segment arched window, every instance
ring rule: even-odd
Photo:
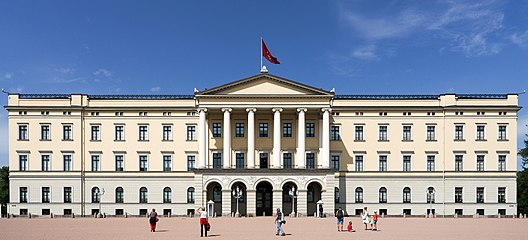
[[[427,190],[427,203],[435,203],[435,189],[433,187],[429,187]]]
[[[195,191],[194,187],[189,187],[187,190],[187,203],[195,203]]]
[[[100,191],[98,187],[93,187],[92,190],[92,203],[99,203],[100,201]]]
[[[340,201],[339,188],[335,187],[335,194],[334,192],[335,203],[339,203]]]
[[[213,189],[213,201],[216,203],[221,203],[222,201],[222,196],[221,187],[219,186],[215,186]]]
[[[118,203],[123,203],[124,201],[124,191],[122,187],[117,187],[115,191],[115,202]]]
[[[387,189],[385,187],[381,187],[379,190],[379,203],[387,203]]]
[[[411,203],[411,189],[409,187],[405,187],[403,190],[403,203]]]
[[[140,203],[147,203],[148,201],[148,191],[146,187],[141,187],[140,190]]]
[[[361,187],[357,187],[355,191],[355,203],[363,203],[363,189]]]
[[[163,203],[171,203],[172,197],[172,192],[170,187],[165,187],[163,190]]]

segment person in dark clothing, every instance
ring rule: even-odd
[[[344,214],[344,212],[340,206],[339,208],[336,212],[337,224],[337,230],[339,231],[343,231]]]
[[[319,205],[319,217],[322,218],[323,218],[323,209],[322,205]]]
[[[158,221],[159,221],[158,216],[155,210],[156,209],[152,209],[152,211],[149,215],[149,220],[151,232],[155,232],[156,228],[156,225]]]

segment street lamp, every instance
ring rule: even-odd
[[[102,191],[97,190],[96,193],[98,195],[99,205],[98,214],[100,218],[102,216],[101,211],[101,196],[104,195],[105,191],[103,187],[102,190]]]
[[[295,199],[296,199],[298,195],[298,191],[294,188],[296,187],[292,187],[289,192],[289,194],[292,199],[292,210],[291,215],[296,216],[295,209]]]
[[[435,196],[435,189],[431,187],[427,190],[429,205],[430,203],[429,214],[432,214],[432,203]]]
[[[233,196],[236,200],[236,211],[235,216],[238,217],[240,216],[239,211],[239,199],[242,198],[243,194],[243,190],[239,187],[241,186],[237,186],[237,188],[232,190],[234,191],[232,192]]]

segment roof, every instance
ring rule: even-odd
[[[425,100],[429,99],[430,100],[438,99],[445,93],[440,95],[335,95],[334,98],[337,99],[363,100],[421,100],[419,99]],[[454,94],[456,98],[461,99],[508,99],[508,94]]]
[[[145,95],[140,94],[138,95],[130,94],[125,95],[87,95],[89,99],[106,100],[165,100],[186,99],[194,99],[193,95]],[[72,96],[69,94],[19,94],[19,99],[68,99]]]

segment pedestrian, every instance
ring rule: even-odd
[[[199,207],[197,211],[200,216],[200,221],[199,219],[200,226],[201,231],[200,229],[201,236],[199,237],[204,237],[204,231],[205,233],[205,237],[207,237],[208,225],[208,215],[206,210],[202,207]]]
[[[285,233],[282,228],[283,223],[285,223],[284,218],[284,216],[280,208],[277,208],[277,216],[275,220],[275,222],[277,225],[277,231],[276,235],[279,236],[285,236]]]
[[[319,206],[319,217],[322,218],[323,218],[323,208],[321,203]]]
[[[355,230],[353,228],[352,221],[349,221],[349,223],[347,227],[348,232],[355,232]]]
[[[372,222],[371,227],[373,231],[377,231],[378,230],[377,225],[378,220],[379,218],[379,214],[378,216],[377,211],[374,211],[374,214],[372,218]]]
[[[150,227],[151,232],[155,232],[156,230],[156,225],[159,220],[158,215],[155,210],[156,209],[152,209],[152,211],[149,215],[149,219]]]
[[[364,207],[364,208],[361,215],[362,220],[365,226],[365,230],[368,230],[369,219],[369,215],[368,212],[367,207]]]
[[[344,212],[340,206],[336,212],[337,222],[337,228],[338,232],[341,231],[343,231],[344,214]]]

